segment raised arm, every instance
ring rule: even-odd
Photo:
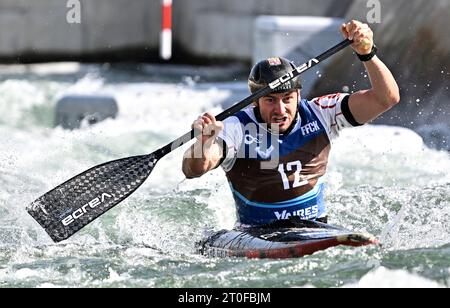
[[[373,120],[400,102],[399,88],[392,74],[385,64],[375,55],[370,61],[363,62],[370,79],[372,87],[371,89],[359,91],[351,95],[349,99],[349,108],[356,121],[361,124],[369,122]],[[361,55],[368,55],[372,52],[374,44],[373,37],[373,33],[369,26],[358,21],[354,20],[341,26],[341,31],[345,37],[355,41],[352,47],[357,54]]]
[[[182,170],[185,175],[188,179],[200,177],[209,171],[214,169],[219,165],[223,155],[222,146],[218,143],[216,138],[218,134],[223,128],[223,123],[216,120],[214,116],[208,113],[198,118],[192,125],[193,129],[203,132],[197,139],[197,142],[189,149],[188,149],[184,155]]]

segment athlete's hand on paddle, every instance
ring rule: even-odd
[[[220,145],[216,141],[217,135],[223,130],[224,126],[221,121],[217,121],[216,117],[209,113],[205,113],[196,120],[192,125],[193,129],[198,141],[186,152],[183,162],[183,171],[187,178],[199,177],[218,166],[219,163],[222,157],[223,152]]]
[[[223,122],[216,120],[215,116],[209,113],[206,113],[201,116],[199,116],[197,120],[193,122],[192,128],[196,131],[201,133],[197,138],[203,145],[205,150],[213,144],[216,139],[217,135],[222,131],[224,127]]]
[[[351,46],[355,52],[361,55],[366,55],[371,53],[374,44],[373,39],[373,32],[370,27],[366,24],[355,20],[353,20],[341,26],[341,31],[344,37],[355,42]]]
[[[30,204],[27,209],[30,214],[45,230],[56,243],[68,238],[132,194],[148,177],[160,159],[193,139],[193,131],[189,131],[172,142],[150,154],[130,157],[116,160],[93,167],[58,186],[40,197]],[[198,161],[201,169],[203,164],[208,169],[217,166],[223,153],[219,144],[214,142],[217,135],[223,128],[223,124],[216,119],[223,120],[233,115],[265,95],[271,92],[272,88],[268,85],[227,109],[215,117],[207,113],[194,122],[193,127],[202,131],[199,143],[203,145],[210,143],[209,154],[215,159],[193,159]],[[345,40],[302,65],[303,69],[296,69],[287,77],[282,77],[285,82],[289,81],[322,62],[346,47],[352,42]]]

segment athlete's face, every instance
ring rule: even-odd
[[[281,133],[285,132],[291,125],[295,119],[297,111],[299,98],[300,98],[300,93],[299,89],[294,91],[281,93],[276,93],[270,94],[259,99],[258,104],[260,111],[261,116],[265,123],[270,124],[272,129],[277,129]]]

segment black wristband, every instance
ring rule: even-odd
[[[357,53],[356,53],[361,62],[365,62],[370,61],[377,53],[378,49],[376,45],[374,44],[372,48],[371,53],[365,55],[361,55]]]

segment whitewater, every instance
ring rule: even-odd
[[[0,287],[406,287],[448,287],[450,282],[450,156],[448,152],[427,148],[419,135],[406,128],[368,125],[358,128],[344,130],[332,147],[327,179],[328,185],[326,195],[331,223],[356,231],[374,234],[384,245],[359,248],[337,247],[299,259],[279,260],[218,259],[202,257],[196,253],[195,242],[201,239],[206,231],[232,228],[236,218],[233,200],[223,171],[219,169],[200,179],[186,181],[181,170],[183,148],[170,154],[160,161],[146,182],[130,197],[66,241],[56,245],[26,211],[26,207],[35,199],[75,175],[101,163],[134,155],[149,154],[188,131],[193,120],[203,112],[219,113],[224,107],[223,101],[245,99],[245,83],[229,75],[229,81],[204,81],[205,74],[217,75],[221,68],[211,68],[198,71],[193,68],[177,67],[161,76],[162,68],[157,66],[137,71],[125,68],[69,63],[56,65],[0,67]],[[119,116],[91,126],[84,122],[80,130],[69,131],[54,126],[54,110],[58,99],[67,94],[103,94],[115,96],[119,106]]]

